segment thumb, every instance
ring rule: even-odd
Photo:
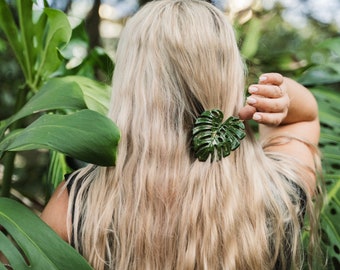
[[[246,105],[242,108],[241,109],[238,114],[240,119],[243,120],[248,120],[252,119],[253,115],[256,111],[256,108],[252,106],[248,105]]]

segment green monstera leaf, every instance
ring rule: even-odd
[[[240,142],[245,136],[245,127],[242,121],[237,118],[232,116],[222,123],[224,116],[220,110],[215,109],[213,110],[205,111],[197,118],[193,130],[193,148],[195,156],[200,161],[206,161],[211,155],[211,161],[218,160],[229,155],[231,151],[233,151],[240,146]]]

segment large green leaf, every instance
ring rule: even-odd
[[[340,38],[331,38],[333,39],[328,39],[318,45],[314,53],[322,58],[321,62],[314,66],[308,69],[304,72],[299,80],[302,83],[306,85],[319,85],[335,83],[340,82],[340,66],[339,62],[340,56]]]
[[[60,48],[65,45],[69,41],[71,36],[72,30],[67,17],[66,14],[61,11],[49,8],[45,8],[44,11],[48,19],[48,29],[45,24],[44,28],[36,28],[37,37],[44,39],[41,41],[39,40],[40,44],[43,44],[43,51],[39,50],[39,62],[37,71],[36,78],[40,77],[45,78],[47,77],[58,68],[61,62],[60,56],[57,48]],[[38,24],[42,26],[42,23]]]
[[[322,233],[323,239],[323,243],[325,247],[330,266],[332,265],[334,268],[339,265],[340,261],[340,252],[339,254],[340,246],[340,175],[335,175],[325,175],[326,182],[327,186],[327,198],[321,214]]]
[[[69,115],[56,115],[50,114],[44,115],[23,130],[10,133],[4,140],[0,142],[0,151],[19,151],[45,148],[61,152],[65,154],[80,160],[91,163],[104,166],[111,166],[115,164],[117,147],[120,137],[119,131],[115,124],[108,118],[94,111],[88,110],[82,110]]]
[[[336,270],[340,263],[340,186],[340,121],[340,110],[338,104],[340,104],[340,93],[332,88],[319,87],[311,89],[317,99],[319,107],[319,113],[321,125],[321,129],[320,148],[322,153],[323,175],[326,186],[326,200],[321,214],[322,236],[323,241],[322,245],[326,253],[328,261],[328,269]]]
[[[92,110],[96,111],[104,115],[106,115],[108,111],[110,98],[111,88],[109,85],[92,80],[82,76],[68,76],[60,79],[66,82],[70,82],[68,83],[74,82],[78,84],[83,93],[85,102],[87,107]]]
[[[13,240],[10,240],[4,233],[0,231],[0,250],[5,256],[14,270],[40,270],[44,269],[53,270],[62,270],[77,269],[88,270],[92,269],[82,256],[81,256],[69,245],[65,242],[49,227],[32,212],[24,206],[13,200],[5,198],[0,198],[0,224],[7,232]],[[0,270],[2,265],[0,262]],[[7,269],[3,267],[1,269]]]
[[[254,57],[258,49],[259,45],[259,40],[261,36],[262,27],[262,23],[260,19],[256,18],[253,18],[253,19],[249,21],[248,30],[243,42],[241,49],[241,53],[244,57],[248,59]]]
[[[41,89],[38,93],[33,96],[25,105],[24,107],[10,118],[5,121],[2,125],[0,129],[0,139],[4,132],[8,127],[8,126],[20,119],[34,113],[58,109],[83,109],[87,107],[84,100],[83,93],[79,85],[71,80],[63,80],[63,78],[55,78],[49,80]]]
[[[22,118],[30,115],[34,113],[59,109],[71,109],[76,110],[88,108],[104,115],[107,115],[111,89],[108,85],[80,76],[66,76],[68,77],[54,78],[48,80],[46,84],[25,104],[23,108],[2,124],[0,130],[0,138],[9,125]]]
[[[321,132],[320,145],[323,155],[323,167],[325,170],[326,174],[333,173],[339,175],[340,173],[340,165],[339,167],[340,159],[340,121],[339,123],[340,115],[340,110],[338,106],[340,103],[340,93],[330,88],[321,87],[311,89],[318,101],[319,109],[319,113],[321,125]]]
[[[319,66],[311,68],[303,74],[299,80],[300,83],[310,86],[311,85],[317,85],[328,84],[338,82],[340,82],[340,75],[334,67],[338,68],[336,67],[338,66],[325,65],[323,66]]]
[[[62,78],[54,78],[49,80],[48,80],[46,84],[41,88],[39,92],[32,97],[18,113],[14,116],[14,121],[34,113],[51,110],[60,109],[83,109],[87,107],[84,101],[83,93],[81,89],[77,83],[70,80],[67,81]]]

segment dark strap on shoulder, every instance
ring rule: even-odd
[[[66,181],[66,187],[68,191],[69,194],[74,183],[74,177],[71,177],[70,179],[71,173],[67,173],[69,174],[65,174],[64,178]]]
[[[78,192],[83,182],[86,178],[97,166],[93,166],[89,171],[78,179],[77,178],[74,196],[72,203],[72,207],[71,218],[72,226],[74,223],[75,203]],[[66,185],[69,195],[73,185],[74,187],[75,180],[79,172],[77,172],[73,174],[66,174],[65,177],[66,181]],[[74,247],[75,247],[75,242],[74,240],[76,236],[75,237],[74,233],[72,229],[70,245]],[[78,228],[81,228],[81,216],[79,221]],[[81,252],[83,251],[79,250],[80,253],[83,253]]]

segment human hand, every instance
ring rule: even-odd
[[[267,73],[260,76],[258,84],[253,84],[249,86],[248,91],[251,95],[246,100],[247,104],[240,110],[239,114],[240,120],[247,120],[252,119],[259,123],[271,126],[276,126],[280,125],[287,115],[290,102],[289,97],[287,93],[287,86],[284,78],[281,74],[277,73]]]

